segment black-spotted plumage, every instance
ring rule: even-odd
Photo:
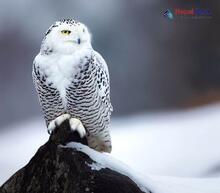
[[[86,59],[84,64],[80,65],[80,69],[79,73],[75,75],[77,80],[75,83],[73,79],[71,86],[67,90],[67,111],[72,115],[80,119],[86,128],[88,132],[89,136],[88,135],[89,144],[94,144],[94,148],[97,144],[96,143],[97,138],[94,138],[94,136],[99,136],[103,139],[107,135],[105,142],[110,142],[110,138],[108,129],[109,125],[112,108],[110,101],[110,93],[108,72],[106,72],[101,61],[101,58],[94,52],[92,52],[91,58]]]
[[[66,102],[64,103],[59,91],[54,83],[48,81],[48,76],[45,72],[41,70],[40,66],[34,61],[33,76],[34,84],[38,93],[41,106],[44,113],[45,118],[47,125],[53,120],[57,117],[65,113],[69,114],[73,117],[78,118],[83,124],[86,129],[89,146],[95,149],[99,150],[105,143],[111,150],[111,140],[109,132],[110,114],[111,116],[112,108],[110,101],[110,90],[108,68],[107,70],[105,62],[103,58],[96,52],[92,50],[90,56],[91,57],[85,56],[81,59],[81,63],[77,64],[77,67],[74,66],[73,70],[73,74],[71,77],[71,82],[65,90],[65,96]],[[75,70],[78,73],[74,73]]]
[[[33,68],[33,81],[38,94],[40,103],[43,111],[47,126],[54,120],[61,115],[66,114],[70,114],[72,118],[76,118],[81,121],[83,126],[85,127],[89,146],[99,151],[111,152],[111,140],[109,130],[110,117],[112,110],[110,99],[110,88],[108,68],[107,65],[102,57],[98,52],[94,51],[91,45],[91,36],[86,26],[79,22],[69,19],[65,19],[56,22],[48,29],[42,43],[40,53],[35,57]],[[68,34],[62,32],[68,31]]]

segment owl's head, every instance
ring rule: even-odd
[[[91,36],[89,32],[87,27],[83,24],[74,20],[70,19],[63,19],[65,20],[56,21],[48,30],[45,35],[45,37],[42,43],[41,50],[41,52],[48,54],[53,52],[63,54],[70,54],[75,52],[81,49],[90,48],[91,46]]]

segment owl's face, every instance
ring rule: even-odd
[[[47,32],[44,40],[42,44],[43,44],[42,49],[49,49],[53,52],[59,53],[62,54],[70,54],[75,52],[78,50],[91,47],[91,36],[89,32],[87,27],[83,24],[79,22],[75,22],[74,20],[62,20],[64,21],[59,21],[52,25]]]

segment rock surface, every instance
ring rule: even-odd
[[[92,170],[89,165],[95,162],[88,155],[73,148],[65,148],[61,147],[69,142],[78,142],[87,145],[86,139],[81,139],[77,132],[71,132],[67,121],[54,131],[47,143],[40,147],[37,152],[27,165],[14,174],[13,176],[0,187],[0,193],[143,193],[133,181],[128,177],[117,172],[107,168],[103,168],[100,170]]]

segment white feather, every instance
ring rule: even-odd
[[[70,55],[70,54],[65,55],[56,53],[48,55],[42,55],[40,52],[35,58],[35,63],[36,67],[39,66],[43,74],[47,76],[46,82],[47,80],[47,84],[52,83],[53,83],[54,87],[56,87],[60,94],[64,106],[65,108],[67,103],[66,98],[66,89],[71,83],[72,79],[76,73],[81,69],[77,68],[80,63],[80,60],[86,56],[91,56],[91,49],[86,49],[84,50],[76,51],[76,52]]]

